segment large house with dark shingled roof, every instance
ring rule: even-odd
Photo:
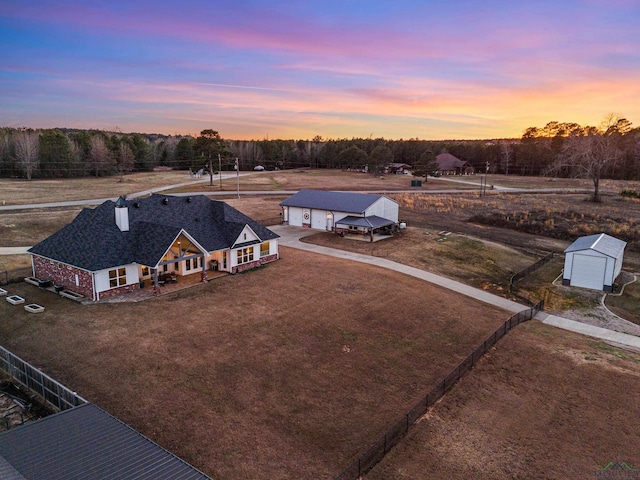
[[[147,198],[130,200],[121,197],[115,202],[109,200],[94,209],[83,209],[71,223],[30,249],[34,278],[47,280],[66,289],[96,301],[143,287],[145,281],[152,283],[155,289],[166,278],[176,279],[181,276],[198,275],[206,282],[208,269],[237,273],[278,259],[278,235],[225,203],[213,200],[201,195],[184,197],[154,194]]]

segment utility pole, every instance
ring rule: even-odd
[[[236,156],[235,162],[235,166],[237,177],[237,196],[238,200],[240,198],[239,181],[239,161],[237,157]]]
[[[209,164],[210,182],[210,186],[213,186],[213,170],[211,156],[209,152]]]
[[[220,153],[218,154],[219,166],[220,184],[220,190],[222,190],[222,178],[221,161],[221,157]]]

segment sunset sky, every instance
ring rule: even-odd
[[[44,128],[57,127],[91,128],[134,132],[196,135],[210,127],[227,139],[292,139],[369,137],[437,139],[518,138],[528,126],[543,126],[551,120],[596,126],[608,112],[619,114],[640,125],[640,0],[498,1],[443,0],[203,1],[136,1],[0,0],[0,126]]]

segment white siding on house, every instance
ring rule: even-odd
[[[139,282],[138,269],[138,265],[128,265],[124,266],[116,267],[95,272],[95,288],[96,292],[100,292],[108,290],[112,288],[109,281],[109,271],[120,268],[126,268],[126,285],[135,284]]]
[[[249,226],[245,226],[242,232],[236,240],[235,244],[240,244],[242,243],[255,241],[259,239],[257,236]]]

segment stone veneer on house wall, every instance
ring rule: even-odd
[[[266,263],[277,260],[279,256],[276,254],[266,256],[254,261],[245,263],[232,268],[232,273],[239,273],[259,266]]]

